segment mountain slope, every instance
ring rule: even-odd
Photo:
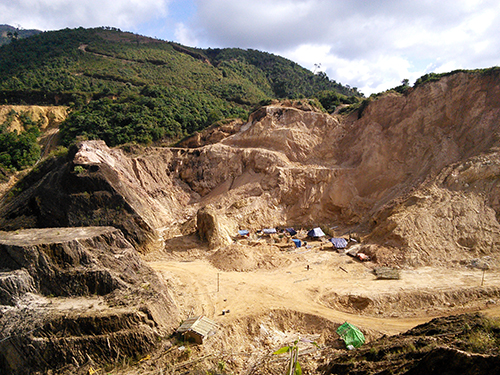
[[[499,71],[482,73],[457,73],[408,91],[406,95],[391,93],[369,102],[363,109],[346,116],[330,116],[300,102],[277,103],[261,108],[251,115],[248,122],[221,141],[192,150],[156,148],[128,156],[119,150],[110,150],[103,143],[82,143],[76,157],[58,171],[51,171],[45,178],[59,186],[38,182],[3,207],[1,225],[11,229],[33,225],[88,225],[89,220],[103,220],[106,225],[119,223],[132,234],[134,243],[141,244],[142,230],[148,233],[144,238],[162,228],[170,228],[175,232],[204,205],[213,204],[226,229],[220,231],[227,239],[238,227],[257,228],[288,225],[307,226],[323,224],[338,231],[356,230],[367,236],[361,248],[381,263],[403,266],[470,261],[475,257],[498,256],[495,250],[500,240],[498,189],[499,164],[498,151],[499,104],[491,98],[498,97]],[[117,221],[118,216],[102,217],[103,212],[91,195],[81,194],[96,189],[96,196],[126,196],[127,214]],[[117,212],[119,198],[107,199],[108,212]],[[75,173],[74,165],[80,165],[81,172]],[[60,201],[69,202],[67,207],[59,206]],[[51,191],[66,195],[57,198]],[[54,216],[56,206],[61,212]],[[70,212],[71,206],[80,213]],[[101,177],[109,182],[97,182]],[[221,131],[216,137],[225,137]]]
[[[10,43],[12,39],[18,39],[27,38],[37,34],[41,33],[41,31],[32,29],[28,29],[28,30],[20,28],[13,27],[9,25],[0,25],[0,46]]]
[[[77,137],[105,140],[110,146],[130,142],[148,143],[179,138],[226,118],[246,118],[251,108],[266,100],[283,97],[311,97],[320,92],[334,92],[342,101],[354,102],[359,93],[330,80],[324,74],[317,75],[284,58],[259,51],[194,49],[109,28],[86,29],[81,28],[47,32],[25,39],[16,40],[0,49],[0,100],[12,104],[70,104],[75,111],[62,129],[62,141],[69,145]]]

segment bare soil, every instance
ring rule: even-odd
[[[193,235],[171,238],[168,250],[149,254],[146,260],[168,287],[182,318],[203,314],[218,323],[219,331],[202,345],[186,349],[179,343],[140,363],[141,368],[152,373],[168,368],[172,374],[214,370],[223,363],[228,374],[257,374],[264,367],[270,372],[269,362],[281,361],[284,369],[286,359],[273,356],[273,352],[299,338],[313,340],[321,345],[322,350],[317,350],[310,344],[301,344],[303,359],[312,374],[333,353],[346,349],[334,330],[346,320],[362,329],[369,343],[386,335],[400,334],[435,317],[480,311],[490,316],[500,316],[500,277],[496,269],[482,270],[459,265],[454,268],[428,267],[400,269],[400,280],[377,280],[373,272],[374,262],[362,262],[334,250],[330,243],[314,241],[308,243],[309,247],[295,248],[281,240],[276,244],[271,238],[256,240],[240,240],[225,248],[210,250]]]

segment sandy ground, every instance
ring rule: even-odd
[[[348,256],[319,248],[287,250],[272,247],[263,251],[267,257],[271,257],[268,251],[274,251],[272,266],[259,267],[259,262],[255,262],[255,269],[246,271],[222,270],[213,266],[213,259],[218,255],[210,251],[185,253],[186,249],[155,256],[148,264],[158,272],[171,291],[183,317],[202,314],[219,322],[229,323],[247,316],[259,315],[271,310],[289,310],[318,316],[337,323],[348,321],[368,330],[372,330],[385,334],[395,334],[405,331],[434,317],[469,311],[485,310],[489,315],[500,316],[500,308],[496,307],[496,300],[482,295],[482,290],[496,291],[500,286],[500,275],[494,270],[486,271],[483,278],[483,271],[464,267],[453,269],[427,267],[401,271],[401,280],[377,280],[372,271],[374,265],[369,262],[362,263]],[[244,247],[244,251],[262,252],[264,246]],[[461,300],[458,296],[473,291],[473,296],[480,294],[478,298],[466,297]],[[222,310],[230,310],[230,313],[222,315]],[[234,249],[237,253],[239,244],[235,244]],[[235,261],[227,258],[228,265]],[[363,303],[372,307],[364,309]]]

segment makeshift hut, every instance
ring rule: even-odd
[[[358,348],[362,346],[365,342],[365,338],[362,332],[358,328],[353,325],[346,322],[337,328],[337,333],[344,341],[348,349]]]
[[[325,235],[321,228],[317,227],[312,229],[306,234],[310,237],[313,238],[317,238],[324,237]]]
[[[348,242],[346,239],[342,238],[331,238],[330,241],[335,249],[345,249],[347,246]]]
[[[198,316],[196,317],[191,317],[185,320],[180,327],[176,331],[179,336],[185,341],[189,341],[198,344],[203,344],[204,339],[215,334],[217,326],[215,322],[203,316]]]
[[[266,228],[262,230],[263,234],[264,234],[268,235],[277,233],[276,229],[274,228]]]
[[[241,237],[248,237],[249,235],[249,231],[247,230],[238,230],[238,235]]]

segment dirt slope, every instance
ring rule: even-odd
[[[371,341],[381,335],[401,332],[432,317],[491,307],[499,296],[498,259],[500,201],[498,187],[500,168],[498,128],[500,123],[499,74],[457,73],[410,90],[404,95],[390,93],[369,101],[348,116],[329,116],[302,102],[275,103],[254,112],[247,123],[219,132],[212,128],[209,133],[186,143],[194,148],[153,148],[127,147],[111,150],[101,141],[82,142],[70,152],[67,159],[50,161],[26,178],[17,193],[3,199],[0,206],[0,228],[11,230],[28,227],[108,225],[118,227],[174,292],[172,298],[183,319],[191,314],[205,314],[224,324],[221,337],[196,350],[196,360],[219,353],[234,362],[231,369],[258,374],[258,363],[293,336],[305,334],[333,346],[332,330],[346,318],[361,326]],[[321,225],[329,236],[346,236],[354,231],[360,242],[357,248],[372,257],[372,263],[358,263],[331,250],[331,244],[321,242],[298,252],[283,237],[261,238],[253,234],[262,228],[294,226],[305,229]],[[402,269],[402,280],[376,281],[371,269],[382,264]],[[212,233],[208,245],[196,239],[197,217],[212,223],[203,231]],[[245,241],[235,240],[238,229],[249,229],[253,235]],[[222,277],[221,293],[214,293],[217,277]],[[168,351],[164,364],[180,358]],[[181,373],[187,368],[182,364],[171,373]],[[223,316],[218,312],[229,308],[232,313]],[[487,271],[487,285],[481,282]],[[226,354],[233,347],[236,354]]]
[[[458,73],[410,90],[406,95],[387,94],[368,103],[348,117],[333,117],[315,110],[307,104],[295,102],[276,103],[258,110],[240,130],[217,143],[193,149],[168,149],[162,148],[134,149],[128,154],[120,150],[110,150],[101,142],[83,142],[66,168],[70,173],[75,165],[85,166],[86,172],[71,176],[75,184],[81,181],[79,190],[94,194],[85,181],[103,177],[118,196],[124,197],[130,208],[145,225],[143,230],[149,234],[132,239],[146,247],[154,244],[152,238],[162,233],[166,239],[183,232],[200,207],[211,205],[220,219],[222,244],[229,243],[239,227],[255,230],[265,227],[291,225],[336,227],[337,236],[353,229],[367,236],[368,251],[385,263],[415,265],[446,261],[468,261],[475,257],[494,256],[500,230],[497,219],[500,206],[497,185],[500,162],[497,154],[500,104],[493,99],[499,95],[499,74]],[[27,212],[27,195],[2,206],[2,217],[10,217],[1,224],[13,229],[20,215],[29,221],[39,223],[44,210]],[[66,207],[58,225],[68,225],[70,215],[74,226],[85,222]],[[52,186],[51,190],[63,190],[64,186]],[[41,191],[31,190],[28,195],[35,196]],[[108,217],[101,224],[112,224]],[[68,191],[70,201],[75,193]],[[92,217],[100,209],[94,207]],[[394,254],[395,259],[383,255]]]
[[[2,330],[0,345],[0,372],[7,374],[27,374],[40,371],[44,372],[96,362],[101,363],[142,354],[154,348],[159,337],[165,335],[176,323],[177,312],[167,291],[154,272],[142,261],[137,252],[125,239],[120,231],[111,227],[87,227],[81,228],[32,229],[0,233],[0,323]]]
[[[0,105],[0,123],[4,123],[13,110],[16,114],[12,119],[9,129],[10,131],[17,130],[18,132],[24,130],[22,123],[19,119],[19,115],[24,114],[28,115],[33,122],[37,122],[40,121],[41,129],[44,130],[49,128],[58,127],[59,124],[67,118],[67,107],[63,106],[34,106],[12,105]]]

